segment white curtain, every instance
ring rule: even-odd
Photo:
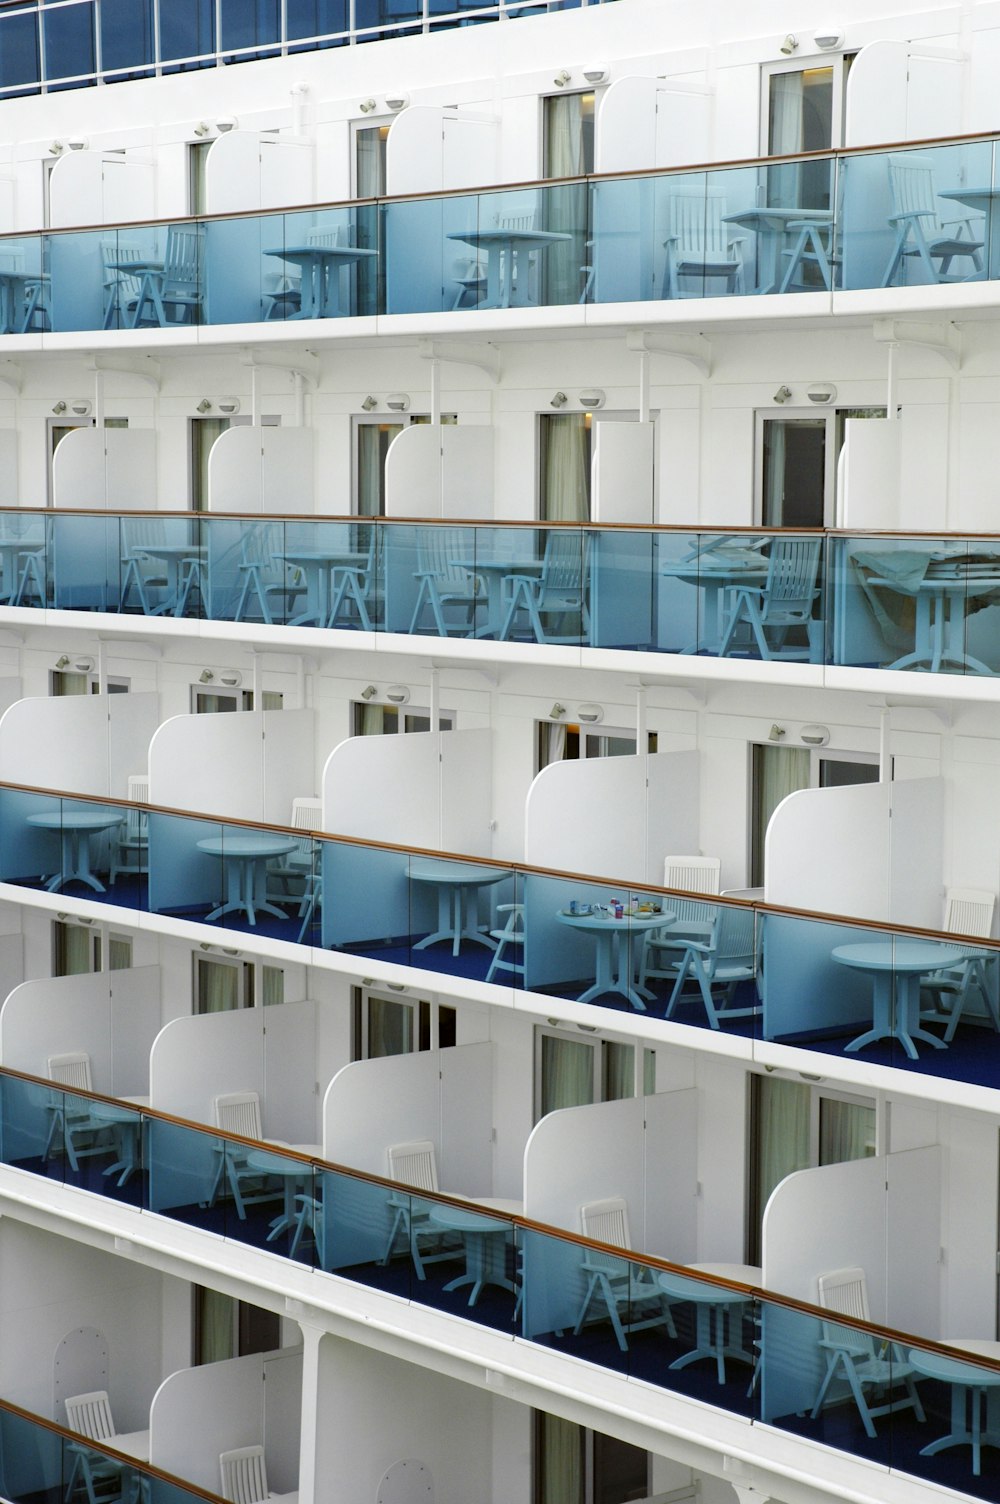
[[[543,1034],[541,1044],[541,1115],[564,1108],[591,1104],[594,1099],[594,1047],[586,1043]]]
[[[869,1157],[875,1154],[875,1107],[823,1097],[820,1101],[819,1150],[819,1165],[832,1164]]]
[[[787,457],[787,426],[784,421],[770,419],[765,421],[764,440],[765,472],[763,478],[764,486],[762,520],[765,527],[779,527],[783,525],[782,517]]]
[[[566,755],[567,737],[567,729],[565,724],[558,722],[542,722],[540,726],[540,739],[539,760],[540,770],[564,759]]]
[[[761,1216],[772,1191],[787,1175],[810,1166],[810,1122],[811,1088],[806,1084],[764,1076],[758,1077],[757,1158],[757,1178],[759,1209]]]
[[[602,1047],[603,1089],[603,1099],[607,1101],[631,1098],[635,1096],[635,1057],[633,1045],[604,1040]]]
[[[541,507],[541,521],[584,523],[590,520],[590,431],[585,414],[543,414],[541,419],[543,461]]]
[[[568,241],[550,245],[544,258],[545,300],[547,304],[579,302],[585,278],[588,190],[584,183],[542,189],[545,229],[573,237]],[[584,136],[583,94],[553,95],[545,99],[545,175],[548,179],[581,176],[587,169]]]
[[[537,1477],[539,1504],[583,1504],[583,1432],[575,1423],[544,1412],[538,1412],[538,1440]]]
[[[764,880],[764,862],[765,834],[769,820],[780,802],[790,794],[809,787],[810,781],[810,752],[805,748],[762,745],[755,748],[754,830],[752,847],[753,867],[751,874],[751,886],[761,886]]]
[[[198,1300],[197,1360],[201,1364],[227,1360],[233,1357],[233,1341],[235,1302],[233,1298],[206,1287],[199,1287]]]
[[[237,967],[198,957],[196,961],[196,1009],[198,1014],[207,1014],[236,1009],[240,1002],[240,972]]]

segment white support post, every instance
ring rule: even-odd
[[[897,415],[897,379],[896,364],[898,347],[895,342],[890,342],[888,346],[887,379],[887,419],[896,421]]]
[[[432,358],[431,363],[430,385],[431,407],[431,425],[436,426],[440,425],[441,420],[440,361],[436,358]]]
[[[94,417],[95,427],[99,430],[103,430],[105,413],[104,386],[104,370],[96,369],[94,375]]]
[[[429,712],[430,730],[435,731],[440,729],[439,723],[440,713],[439,670],[435,667],[430,668],[430,703]]]
[[[648,423],[650,419],[650,355],[648,350],[643,349],[640,353],[639,360],[639,422],[643,424]]]
[[[648,743],[647,722],[647,691],[645,686],[640,684],[636,693],[636,754],[642,754],[646,752]]]

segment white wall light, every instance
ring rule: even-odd
[[[568,401],[568,397],[566,393],[560,390],[555,393],[550,400],[550,406],[557,409],[564,407]]]
[[[238,128],[238,119],[234,116],[223,116],[216,119],[216,128],[220,134],[226,134]]]
[[[217,405],[221,413],[228,415],[234,415],[239,413],[240,409],[240,400],[234,396],[225,396],[217,398]]]
[[[222,669],[219,674],[219,681],[224,685],[231,688],[239,687],[242,683],[242,675],[240,671],[233,669]]]
[[[604,712],[602,707],[593,703],[589,703],[579,705],[577,711],[578,721],[589,724],[599,723],[603,718]]]
[[[211,400],[207,398],[202,398],[196,406],[196,411],[201,414],[204,414],[211,411],[212,405]]]
[[[204,669],[199,676],[199,682],[204,684],[213,682],[215,677],[214,672],[208,669]]]
[[[389,686],[386,691],[386,698],[391,704],[399,705],[407,703],[410,697],[410,691],[406,686],[395,684]]]
[[[60,399],[52,406],[52,413],[58,416],[66,413],[67,409],[67,403],[63,400]]]
[[[376,106],[376,100],[370,97],[360,102],[359,107],[360,112],[367,115],[375,110]]]
[[[844,40],[843,33],[833,26],[820,28],[814,35],[815,45],[822,50],[833,50],[841,46]]]
[[[786,385],[782,385],[774,392],[773,399],[774,403],[782,404],[788,401],[792,396],[792,391],[790,387]]]
[[[75,417],[82,418],[90,416],[92,409],[92,403],[86,398],[72,399],[69,405],[70,410]]]
[[[199,138],[203,138],[209,134],[211,129],[210,125],[204,121],[200,121],[193,129],[193,134]]]
[[[75,659],[73,666],[76,671],[82,674],[88,674],[94,669],[94,659],[90,657],[85,656]]]
[[[376,685],[368,684],[361,692],[360,698],[363,700],[368,701],[375,697],[377,693]]]
[[[610,70],[608,66],[603,64],[589,66],[583,69],[583,76],[586,81],[595,87],[606,83],[610,76]]]
[[[605,391],[595,388],[589,388],[581,391],[578,395],[578,400],[581,407],[588,411],[599,409],[603,407],[606,399]]]
[[[807,396],[810,401],[817,404],[829,404],[835,401],[837,394],[837,389],[834,384],[827,382],[814,382],[807,389]]]
[[[410,104],[410,97],[408,93],[404,92],[399,92],[394,94],[386,95],[385,102],[387,109],[395,113],[404,109]]]
[[[80,151],[89,148],[89,138],[82,136],[67,137],[66,144],[70,151]]]
[[[363,411],[370,412],[378,407],[378,399],[374,395],[368,394],[360,404]]]
[[[824,726],[816,724],[811,724],[802,727],[799,734],[802,742],[809,746],[824,746],[830,741],[830,730]]]
[[[572,74],[567,70],[562,68],[554,77],[553,81],[556,86],[561,88],[566,86],[571,80]]]
[[[781,43],[779,49],[782,55],[789,56],[793,54],[798,48],[799,44],[798,39],[792,34],[787,34]]]
[[[65,148],[64,143],[58,140],[53,140],[50,144],[48,148],[49,153],[55,156],[61,155]]]
[[[408,394],[402,393],[390,393],[386,398],[386,404],[389,409],[393,411],[404,412],[408,411],[410,406],[410,398]]]

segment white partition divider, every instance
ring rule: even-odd
[[[14,428],[0,428],[0,506],[9,507],[19,506],[21,502],[18,465],[18,431]]]
[[[601,421],[596,423],[592,461],[592,518],[594,522],[634,523],[650,527],[654,520],[654,497],[653,476],[655,431],[653,423]]]
[[[642,874],[645,882],[662,884],[663,859],[669,852],[699,852],[699,753],[692,751],[557,762],[540,771],[528,790],[525,811],[525,862],[530,865],[622,878],[622,874]]]
[[[409,107],[396,116],[390,127],[386,147],[386,190],[389,195],[438,192],[451,189],[472,188],[498,180],[499,122],[495,116],[462,111],[453,107],[421,105]]]
[[[385,513],[390,517],[435,518],[442,515],[442,484],[443,466],[440,434],[444,431],[444,426],[436,427],[430,424],[415,424],[403,428],[389,444],[385,462]]]
[[[314,1145],[321,1142],[318,1124],[319,1093],[322,1083],[316,1080],[318,1044],[317,1006],[312,999],[268,1008],[263,1039],[267,1135],[291,1144]]]
[[[770,1196],[763,1218],[763,1283],[765,1288],[816,1304],[818,1274],[856,1267],[864,1269],[872,1321],[940,1339],[940,1262],[943,1174],[940,1148],[932,1146],[885,1157],[861,1159],[798,1172],[784,1179]],[[818,1393],[826,1367],[826,1354],[819,1345],[822,1327],[774,1307],[765,1312],[765,1333],[780,1351],[784,1334],[796,1360],[774,1364],[765,1387],[765,1420],[801,1408],[802,1393]]]
[[[158,727],[149,746],[150,801],[172,808],[187,807],[194,796],[200,808],[209,808],[220,817],[290,824],[293,798],[312,796],[316,785],[314,715],[310,710],[250,711],[235,715],[193,715],[170,718]]]
[[[941,922],[943,879],[943,779],[931,778],[795,792],[780,803],[770,820],[765,839],[765,902],[827,913],[862,914],[870,919],[934,927]]]
[[[265,1079],[264,1028],[265,1010],[254,1008],[172,1019],[158,1034],[150,1055],[150,1095],[152,1107],[214,1127],[214,1097],[240,1091],[256,1091],[260,1097],[263,1130],[268,1137],[280,1136],[270,1132],[270,1121],[264,1097]]]
[[[24,979],[24,945],[23,936],[18,932],[0,935],[0,998],[5,999]],[[2,1032],[0,1032],[0,1062],[2,1062]]]
[[[893,529],[899,527],[901,502],[901,451],[903,424],[899,419],[849,419],[845,419],[845,440],[838,462],[838,526],[847,529],[854,527]]]
[[[145,1095],[148,1090],[150,1054],[161,1020],[161,982],[159,966],[149,966],[123,970],[26,981],[11,992],[0,1011],[0,1058],[6,1067],[43,1077],[47,1076],[47,1059],[52,1055],[81,1051],[90,1054],[93,1090],[117,1096]]]
[[[314,434],[309,427],[269,427],[242,425],[224,431],[213,444],[208,461],[208,511],[279,515],[311,510],[314,493]]]
[[[603,92],[595,127],[595,170],[600,173],[625,172],[641,168],[674,166],[711,159],[710,131],[713,89],[689,80],[672,80],[653,77],[628,76],[614,79]]]
[[[683,1263],[696,1258],[697,1152],[697,1092],[686,1090],[647,1098],[630,1099],[549,1113],[534,1129],[525,1150],[525,1216],[581,1233],[581,1206],[621,1196],[627,1202],[630,1246]],[[528,1334],[575,1326],[586,1290],[586,1273],[568,1245],[533,1239],[526,1250]]]
[[[82,150],[67,152],[56,160],[52,167],[49,190],[49,223],[54,228],[70,228],[81,225],[133,223],[155,218],[155,167],[149,158],[129,153]]]
[[[591,1202],[622,1196],[628,1205],[631,1246],[680,1262],[690,1262],[697,1257],[696,1209],[698,1189],[697,1144],[697,1091],[686,1089],[643,1098],[627,1099],[550,1112],[536,1125],[527,1142],[524,1161],[525,1216],[575,1232],[581,1232],[580,1207]]]
[[[314,146],[304,138],[262,134],[252,130],[236,129],[216,137],[210,146],[205,163],[205,194],[208,213],[214,215],[282,207],[298,203],[313,203],[313,174]],[[270,237],[278,244],[284,237],[280,220],[276,220]]]
[[[276,1492],[291,1492],[297,1487],[302,1369],[302,1350],[293,1349],[220,1361],[173,1373],[160,1385],[150,1408],[150,1463],[184,1478],[196,1486],[218,1495],[220,1488],[220,1452],[257,1444],[264,1444],[269,1486]]]
[[[873,145],[889,141],[930,140],[957,136],[967,129],[963,121],[962,90],[965,77],[965,60],[957,51],[904,40],[879,40],[862,47],[853,61],[847,83],[845,118],[845,145],[849,147]]]
[[[461,731],[414,733],[402,737],[351,737],[331,752],[321,779],[325,828],[342,834],[401,845],[462,852],[474,856],[489,856],[492,848],[492,732],[487,728]]]
[[[388,1176],[387,1150],[392,1144],[429,1139],[435,1146],[439,1185],[443,1192],[463,1196],[489,1195],[492,1188],[492,1129],[494,1125],[493,1074],[493,1047],[488,1041],[451,1048],[359,1061],[346,1066],[335,1075],[325,1094],[323,1138],[325,1157],[371,1174]]]
[[[52,459],[53,506],[63,509],[107,509],[111,511],[154,510],[157,504],[156,477],[156,429],[103,429],[83,427],[74,429],[61,440]]]
[[[0,777],[15,782],[111,797],[127,797],[127,775],[145,772],[149,742],[157,727],[159,701],[155,692],[124,695],[99,695],[21,698],[0,716]]]

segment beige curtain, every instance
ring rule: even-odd
[[[635,1095],[635,1057],[633,1045],[604,1040],[602,1047],[603,1100],[607,1101],[631,1098]]]
[[[284,1003],[284,971],[280,968],[264,965],[261,969],[261,989],[262,995],[261,1002],[264,1007],[279,1005]]]
[[[227,1360],[233,1357],[234,1310],[236,1302],[229,1296],[205,1287],[199,1287],[197,1311],[198,1328],[196,1334],[197,1361],[201,1364]]]
[[[574,1423],[544,1412],[538,1412],[537,1504],[583,1504],[583,1431]]]
[[[551,1111],[574,1106],[588,1105],[594,1101],[594,1058],[593,1045],[543,1034],[541,1041],[541,1076],[540,1107],[542,1117]]]
[[[876,1115],[874,1107],[824,1097],[820,1099],[819,1150],[819,1165],[833,1164],[873,1156],[875,1152]]]
[[[541,416],[542,436],[541,521],[586,523],[590,519],[590,430],[586,414],[565,414],[545,414]]]
[[[550,245],[544,258],[545,302],[551,304],[579,302],[584,283],[584,267],[588,260],[586,244],[588,239],[588,187],[584,184],[543,188],[544,228],[571,236],[571,240]],[[548,97],[545,101],[545,177],[562,178],[582,175],[586,170],[583,123],[583,97],[580,93]]]
[[[378,1058],[409,1053],[413,1050],[413,1012],[411,1006],[376,997],[368,997],[368,1058]]]
[[[129,937],[110,935],[108,942],[108,970],[130,969],[132,965],[132,942]]]
[[[810,779],[810,754],[808,749],[770,745],[762,745],[755,748],[755,764],[753,866],[751,874],[751,886],[761,886],[764,880],[764,857],[765,835],[769,820],[780,802],[790,794],[809,787]]]
[[[772,1191],[789,1174],[810,1166],[810,1121],[811,1087],[806,1084],[765,1076],[758,1078],[758,1094],[757,1177],[759,1212],[761,1216]]]
[[[196,1010],[199,1015],[238,1009],[240,1000],[240,972],[237,967],[217,962],[201,957],[196,957]]]

